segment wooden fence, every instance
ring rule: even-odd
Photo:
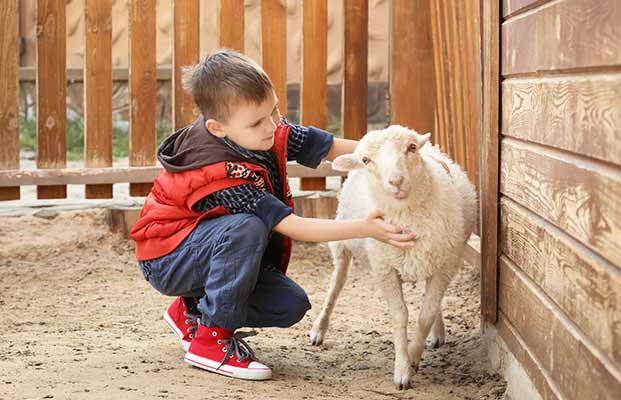
[[[0,3],[0,55],[3,61],[0,67],[0,200],[19,200],[19,185],[36,185],[39,199],[66,198],[66,184],[86,184],[85,198],[112,198],[112,183],[129,183],[131,196],[145,196],[162,167],[156,166],[156,89],[157,75],[155,52],[156,16],[152,0],[130,0],[129,125],[129,167],[112,167],[112,130],[111,85],[113,73],[111,55],[111,0],[85,0],[85,123],[84,168],[66,168],[66,129],[65,0],[37,0],[36,65],[37,137],[37,170],[20,170],[19,151],[18,53],[19,49],[18,25],[19,15],[18,0],[7,0]],[[473,181],[477,181],[477,133],[479,128],[480,76],[478,18],[479,0],[451,3],[438,0],[393,0],[391,13],[390,121],[409,126],[421,132],[434,131],[434,141],[468,170]],[[367,106],[368,0],[345,0],[344,5],[344,65],[342,107],[342,131],[345,138],[358,139],[367,129]],[[327,124],[327,36],[328,17],[327,0],[305,0],[303,4],[303,63],[301,89],[301,123],[325,129]],[[173,127],[178,128],[191,122],[197,115],[192,99],[181,89],[181,67],[199,62],[200,2],[193,0],[174,0],[173,5]],[[286,105],[286,7],[283,0],[262,0],[261,7],[262,25],[262,53],[263,66],[272,79],[282,104]],[[225,0],[220,5],[220,44],[243,52],[244,0]],[[302,177],[301,189],[325,191],[325,177],[338,174],[326,164],[316,171],[290,164],[290,177]]]

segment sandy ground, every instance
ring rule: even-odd
[[[397,391],[392,384],[393,356],[390,320],[384,303],[366,278],[368,273],[355,265],[336,308],[324,346],[314,347],[308,343],[307,333],[321,305],[331,271],[330,257],[326,248],[320,245],[296,244],[289,274],[308,291],[314,307],[297,326],[287,329],[264,329],[249,340],[260,359],[274,368],[274,379],[264,382],[238,381],[208,373],[183,362],[183,351],[160,317],[171,299],[158,294],[144,280],[136,268],[131,242],[109,232],[101,210],[64,212],[51,220],[31,216],[0,219],[0,325],[2,329],[0,348],[0,399],[380,399],[501,399],[506,385],[497,374],[490,373],[482,348],[479,327],[479,272],[467,265],[449,288],[444,304],[448,343],[440,349],[425,351],[420,371],[412,379],[413,389]],[[405,291],[410,307],[410,315],[416,315],[421,291],[408,284]]]

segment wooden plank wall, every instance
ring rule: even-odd
[[[501,84],[500,206],[499,331],[545,399],[616,399],[621,391],[621,216],[621,39],[621,3],[616,0],[562,0],[552,1],[504,0],[502,8]]]
[[[226,0],[220,2],[220,46],[241,52],[244,52],[244,0]]]
[[[18,103],[19,95],[18,69],[19,63],[19,31],[18,27],[19,15],[18,0],[7,0],[0,4],[0,49],[0,97],[0,144],[0,170],[11,169],[19,169],[20,165],[19,150],[19,107]],[[20,187],[0,187],[0,201],[20,199]]]

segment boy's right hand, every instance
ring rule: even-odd
[[[366,224],[365,224],[368,229],[367,236],[391,245],[403,250],[411,248],[415,245],[414,241],[417,237],[417,234],[401,227],[392,225],[384,221],[383,216],[383,212],[379,210],[374,210],[365,219]]]

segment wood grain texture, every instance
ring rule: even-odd
[[[200,24],[200,3],[195,0],[174,0],[173,8],[174,20],[173,29],[174,33],[173,52],[173,65],[174,69],[173,92],[173,129],[179,129],[195,120],[198,115],[198,111],[191,96],[186,93],[181,84],[182,72],[182,67],[195,65],[199,62]]]
[[[19,7],[18,0],[8,0],[0,3],[0,52],[0,101],[0,144],[0,169],[20,169],[19,120],[19,84],[18,77],[19,55]],[[20,198],[20,187],[6,187],[0,189],[0,200],[15,200]]]
[[[302,125],[312,125],[322,129],[326,129],[327,121],[327,31],[328,27],[327,8],[327,0],[303,1],[303,23],[302,34],[303,38],[302,65],[302,76],[300,100],[300,118]],[[325,178],[314,178],[312,179],[301,179],[301,190],[325,190]]]
[[[286,115],[287,111],[287,53],[286,49],[287,39],[287,16],[285,4],[280,0],[262,0],[261,2],[262,58],[262,67],[270,78],[274,86],[276,94],[279,100],[279,109],[282,115]]]
[[[500,258],[500,286],[499,307],[537,359],[565,398],[569,400],[591,399],[596,400],[615,400],[621,391],[621,373],[617,366],[610,364],[606,359],[563,313],[538,289],[518,267],[505,257]]]
[[[500,67],[499,61],[500,45],[500,38],[499,3],[495,1],[483,1],[483,40],[482,44],[483,56],[483,121],[480,144],[480,186],[481,256],[481,309],[483,320],[494,323],[497,319],[497,305],[498,289],[497,282],[498,260],[498,233],[499,169],[499,115],[500,95],[499,91]]]
[[[617,0],[560,0],[536,9],[532,12],[510,19],[502,25],[502,76],[547,71],[619,66],[621,62],[621,3]]]
[[[85,17],[85,58],[84,81],[84,99],[85,103],[84,116],[84,156],[85,166],[99,168],[112,166],[112,4],[112,0],[86,0],[84,9]],[[85,185],[85,198],[113,198],[113,193],[112,185]]]
[[[222,0],[220,3],[220,47],[228,48],[244,53],[244,0]]]
[[[391,14],[390,69],[390,117],[391,123],[406,126],[421,133],[434,132],[435,116],[435,94],[433,45],[432,40],[430,0],[393,0]]]
[[[501,202],[501,245],[502,253],[512,260],[580,329],[612,362],[621,366],[621,271],[577,242],[566,234],[522,207],[505,197]]]
[[[621,72],[600,74],[579,75],[528,79],[508,79],[502,83],[502,129],[504,135],[547,145],[621,165]]]
[[[344,3],[344,55],[342,97],[341,130],[345,139],[359,140],[367,132],[368,88],[368,0],[352,0]]]
[[[434,53],[436,105],[438,121],[437,142],[443,150],[466,170],[471,181],[478,187],[480,129],[482,124],[481,115],[481,95],[482,91],[480,49],[480,35],[481,21],[478,0],[468,0],[457,2],[446,2],[442,0],[431,0],[431,6]]]
[[[66,80],[65,76],[66,60],[66,27],[65,0],[37,0],[36,53],[37,78],[36,82],[37,136],[37,168],[62,168],[66,166]],[[66,198],[66,186],[37,186],[37,195],[38,199]]]
[[[496,325],[497,331],[513,355],[527,374],[533,384],[543,400],[563,400],[564,398],[559,393],[559,389],[552,380],[546,370],[542,366],[540,361],[534,356],[532,351],[524,342],[515,328],[501,311],[499,311]]]
[[[501,147],[501,170],[500,189],[502,193],[566,232],[606,259],[614,265],[621,268],[621,184],[621,168],[596,163],[551,149],[525,143],[508,138],[503,140]]]
[[[515,15],[545,4],[553,0],[502,0],[502,14],[503,18],[507,19]]]
[[[130,121],[129,132],[129,166],[151,166],[156,164],[156,104],[157,86],[156,73],[156,9],[149,0],[132,0],[130,4],[130,20],[129,95],[130,99],[129,116]],[[152,186],[150,183],[131,183],[130,188],[130,196],[147,196]]]

